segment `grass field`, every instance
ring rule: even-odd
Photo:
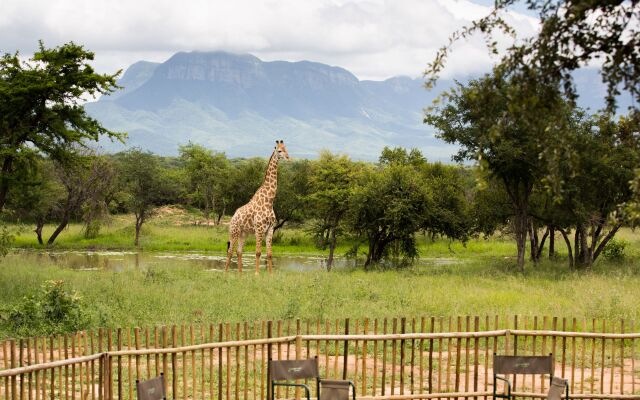
[[[591,271],[570,271],[562,257],[555,261],[546,260],[538,265],[528,264],[525,273],[513,272],[515,247],[509,238],[475,239],[464,245],[443,240],[431,241],[421,237],[419,244],[421,257],[443,257],[454,260],[453,264],[413,267],[395,270],[365,272],[358,269],[295,272],[278,270],[271,275],[222,273],[184,266],[167,266],[148,269],[81,271],[61,267],[46,259],[37,262],[8,258],[0,261],[0,323],[0,338],[13,334],[2,320],[10,307],[20,302],[23,297],[37,292],[46,280],[64,280],[68,288],[77,291],[93,326],[133,326],[205,321],[233,321],[287,318],[345,318],[433,315],[550,315],[583,318],[640,318],[640,233],[624,229],[618,238],[627,242],[626,257],[621,263],[600,259]],[[142,240],[143,251],[197,251],[221,254],[226,245],[226,227],[179,225],[170,218],[154,220],[146,226]],[[114,219],[98,238],[90,240],[83,239],[80,225],[73,225],[60,236],[56,248],[75,249],[132,249],[133,231],[128,216]],[[274,247],[275,254],[327,254],[317,249],[301,228],[284,231]],[[16,246],[26,248],[38,248],[34,234],[26,231],[17,237]],[[351,246],[347,242],[337,250],[341,255]],[[556,247],[562,252],[565,248],[559,240]],[[249,243],[245,251],[253,252],[253,243]]]
[[[225,221],[217,226],[197,225],[193,223],[199,216],[176,209],[169,209],[143,225],[139,251],[187,251],[220,252],[226,251],[228,236],[228,229]],[[58,238],[52,247],[56,249],[91,250],[136,250],[133,242],[134,234],[134,218],[130,215],[113,217],[109,224],[102,229],[98,238],[86,239],[83,234],[82,225],[78,223],[71,223]],[[421,255],[432,257],[476,257],[486,255],[492,257],[513,255],[516,247],[510,238],[493,238],[489,241],[485,240],[473,240],[464,245],[459,242],[440,240],[433,242],[422,236],[417,239]],[[317,255],[327,253],[317,248],[313,240],[302,227],[286,228],[278,232],[274,240],[274,253],[283,254],[296,254]],[[23,227],[17,236],[14,246],[20,248],[44,248],[37,243],[36,237],[31,228]],[[353,241],[339,240],[336,255],[345,254],[353,245]],[[250,235],[245,246],[245,251],[252,252],[255,245],[255,239]],[[52,225],[46,225],[43,231],[43,236],[46,240],[56,227]]]

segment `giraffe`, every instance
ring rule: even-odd
[[[227,259],[224,271],[228,271],[234,247],[237,243],[237,255],[238,271],[242,273],[242,255],[245,239],[250,233],[254,233],[256,237],[256,249],[255,274],[259,274],[259,268],[262,245],[262,241],[266,234],[267,266],[270,273],[272,268],[272,245],[273,229],[276,219],[273,207],[273,203],[276,196],[277,186],[277,173],[278,161],[282,158],[288,161],[289,157],[283,140],[276,140],[276,146],[269,160],[263,183],[258,189],[249,202],[235,211],[229,226],[229,240],[227,244]]]

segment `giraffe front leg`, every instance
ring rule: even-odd
[[[267,268],[269,273],[273,272],[272,271],[272,242],[274,230],[272,224],[267,231],[266,240],[267,262]]]
[[[255,268],[255,274],[259,274],[260,259],[262,246],[262,242],[264,234],[265,233],[261,230],[256,229],[255,233],[256,239]]]

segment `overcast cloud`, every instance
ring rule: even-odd
[[[347,68],[361,79],[383,79],[397,75],[419,76],[440,46],[444,44],[452,31],[489,12],[489,7],[464,0],[225,0],[187,0],[180,2],[165,0],[2,0],[0,4],[0,52],[13,52],[17,50],[26,55],[33,52],[39,39],[43,39],[46,46],[54,46],[73,40],[96,53],[95,65],[100,72],[113,72],[140,60],[163,61],[178,51],[193,51],[223,50],[241,53],[251,53],[265,60],[311,60]],[[458,45],[447,71],[447,75],[463,75],[485,71],[492,62],[480,37]],[[509,17],[521,35],[532,35],[536,28],[536,19],[512,12]]]

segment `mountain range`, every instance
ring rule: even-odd
[[[423,111],[440,91],[453,86],[453,80],[440,80],[436,88],[430,92],[424,89],[423,80],[406,77],[393,77],[383,81],[360,80],[346,69],[315,62],[263,61],[253,55],[222,52],[179,52],[163,63],[140,61],[130,66],[117,83],[122,89],[85,105],[87,112],[109,129],[129,133],[125,145],[104,140],[100,144],[107,151],[118,151],[135,145],[162,155],[176,155],[179,146],[190,142],[200,144],[233,157],[268,156],[275,140],[283,139],[293,157],[315,158],[321,149],[348,154],[357,159],[375,159],[385,145],[420,148],[430,160],[448,161],[456,148],[435,138],[432,129],[422,123]],[[604,87],[593,82],[595,70],[581,70],[577,78],[582,103],[595,109],[603,97]]]

